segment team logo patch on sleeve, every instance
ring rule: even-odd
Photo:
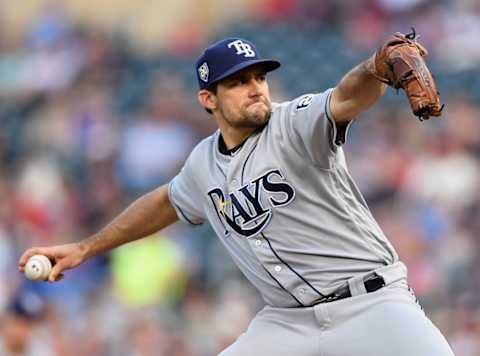
[[[313,94],[310,94],[303,96],[299,101],[296,107],[295,111],[299,111],[304,110],[310,105],[313,100]]]

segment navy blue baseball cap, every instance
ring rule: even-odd
[[[262,64],[267,72],[272,71],[280,67],[280,62],[272,59],[263,59],[253,44],[249,41],[239,38],[227,38],[213,44],[207,48],[196,62],[196,70],[198,83],[200,89],[206,89],[211,88],[214,84],[227,77],[247,67],[258,64]]]

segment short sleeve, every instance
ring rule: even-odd
[[[290,102],[286,119],[287,123],[286,127],[293,145],[301,152],[306,154],[314,163],[319,165],[324,168],[330,168],[332,159],[337,153],[339,147],[345,143],[347,134],[351,121],[341,128],[337,128],[330,111],[330,99],[333,89],[329,89],[324,92],[317,94],[307,94],[299,97]]]
[[[203,201],[201,192],[195,180],[194,168],[193,166],[194,158],[192,157],[194,152],[192,153],[181,170],[172,180],[169,184],[168,191],[170,202],[175,209],[180,220],[193,225],[200,225],[206,220],[203,209]]]

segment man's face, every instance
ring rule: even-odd
[[[262,126],[268,121],[271,111],[271,103],[269,89],[266,79],[266,73],[264,68],[260,66],[252,66],[224,79],[218,83],[216,96],[218,112],[227,123],[233,128],[256,128]]]

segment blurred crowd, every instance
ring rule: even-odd
[[[284,66],[270,78],[273,98],[278,101],[334,86],[344,72],[364,58],[391,32],[417,29],[430,53],[430,58],[446,108],[442,119],[420,123],[413,117],[403,94],[391,92],[352,126],[346,147],[348,166],[380,224],[409,268],[409,280],[425,310],[446,336],[458,356],[480,356],[480,276],[480,142],[480,6],[478,1],[376,0],[346,1],[257,0],[238,20],[193,37],[195,41],[182,41],[182,45],[141,51],[131,36],[92,28],[72,20],[67,12],[51,4],[32,19],[27,32],[14,36],[0,26],[0,285],[0,355],[57,355],[207,356],[217,354],[240,334],[263,303],[233,265],[208,226],[194,228],[177,224],[155,235],[120,248],[66,273],[64,280],[55,284],[27,282],[17,270],[16,261],[27,246],[75,242],[98,230],[141,194],[167,182],[174,176],[195,144],[216,129],[213,121],[196,103],[195,57],[206,44],[227,35],[242,35],[257,43],[263,54],[279,58]]]

